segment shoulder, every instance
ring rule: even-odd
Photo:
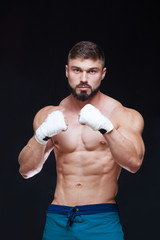
[[[113,116],[118,119],[120,127],[124,127],[123,126],[130,128],[134,131],[142,132],[144,127],[144,120],[141,114],[136,110],[129,108],[125,107],[122,105],[117,107],[116,107],[113,112]]]
[[[137,133],[137,131],[141,133],[143,131],[144,125],[144,120],[142,116],[137,110],[125,107],[120,102],[115,99],[114,99],[111,97],[104,95],[103,108],[106,113],[108,108],[109,110],[109,115],[115,124],[116,124],[117,128],[122,127],[126,127],[136,131]]]
[[[55,106],[49,105],[51,106],[47,106],[39,110],[36,114],[33,121],[33,128],[36,129],[41,125],[50,113],[57,110],[61,110],[63,108],[59,106]]]

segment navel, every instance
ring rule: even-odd
[[[81,188],[82,186],[82,184],[80,183],[78,183],[74,186],[77,188]]]

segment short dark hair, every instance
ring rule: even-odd
[[[94,60],[98,60],[98,59],[102,61],[102,64],[104,68],[105,62],[105,56],[103,50],[95,43],[88,41],[82,41],[77,43],[70,49],[68,56],[68,63],[70,59],[80,58],[85,59],[89,59],[89,58]]]

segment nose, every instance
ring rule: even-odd
[[[84,70],[84,72],[82,72],[81,78],[81,82],[84,82],[82,83],[87,82],[87,74]]]

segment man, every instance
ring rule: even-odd
[[[104,53],[98,45],[87,41],[83,41],[76,44],[70,51],[68,57],[68,65],[66,65],[66,74],[71,92],[69,96],[62,100],[59,106],[48,106],[40,110],[36,115],[33,123],[34,131],[34,135],[23,149],[19,156],[20,172],[24,178],[29,178],[40,172],[51,151],[54,150],[57,163],[57,183],[53,201],[48,209],[45,228],[43,236],[43,240],[60,239],[95,239],[120,240],[124,238],[115,202],[115,198],[117,191],[117,183],[122,167],[133,173],[139,169],[142,163],[145,149],[141,135],[143,130],[144,124],[142,116],[135,110],[124,107],[121,103],[106,95],[100,92],[100,85],[106,74],[105,61]]]

